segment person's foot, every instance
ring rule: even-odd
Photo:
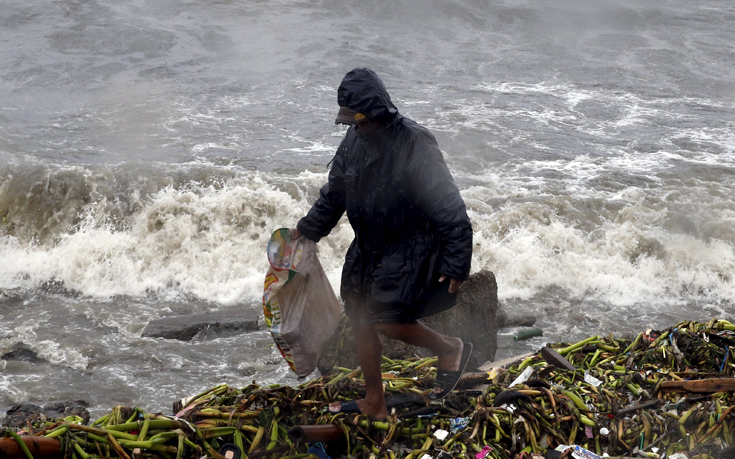
[[[451,338],[453,342],[453,345],[449,351],[444,354],[439,354],[438,356],[437,369],[448,371],[455,371],[459,370],[462,358],[463,348],[464,347],[462,339],[458,338]]]
[[[358,412],[369,417],[374,420],[383,421],[389,417],[384,398],[378,401],[370,401],[367,399],[359,399],[354,401],[357,406],[358,411],[353,409],[347,410],[343,409],[353,402],[341,402],[339,401],[330,403],[328,409],[331,413],[348,412]]]
[[[455,388],[467,365],[473,347],[471,343],[464,343],[460,338],[455,338],[459,343],[458,349],[447,353],[444,358],[440,357],[437,363],[437,376],[430,397],[433,400],[439,400],[444,398]]]

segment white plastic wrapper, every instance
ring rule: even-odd
[[[534,369],[530,366],[528,366],[510,385],[509,387],[512,387],[516,385],[521,384],[528,380],[531,376],[533,373]]]
[[[442,441],[448,436],[449,432],[445,430],[441,429],[440,429],[436,431],[435,430],[434,435],[438,440]]]
[[[589,374],[589,372],[585,371],[584,376],[584,381],[591,385],[595,387],[599,387],[602,383],[602,381]]]

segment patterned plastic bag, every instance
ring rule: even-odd
[[[270,265],[264,282],[263,309],[266,324],[279,350],[292,370],[301,378],[308,376],[316,368],[318,360],[327,342],[336,331],[341,313],[341,306],[316,255],[316,243],[305,238],[291,239],[288,228],[280,228],[273,233],[267,247],[267,252]]]

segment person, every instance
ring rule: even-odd
[[[382,384],[381,361],[382,347],[379,334],[433,351],[438,358],[436,381],[429,398],[440,400],[452,391],[466,366],[472,350],[472,344],[437,332],[417,320],[445,310],[455,305],[457,292],[469,274],[472,249],[472,228],[463,199],[444,161],[435,139],[427,129],[399,114],[380,78],[371,69],[357,68],[347,73],[338,89],[339,110],[335,122],[350,125],[332,161],[327,183],[321,189],[318,199],[292,232],[294,237],[302,236],[317,242],[330,233],[345,212],[354,231],[354,238],[346,254],[341,281],[341,295],[349,322],[355,334],[358,360],[364,376],[366,393],[363,399],[344,403],[336,402],[329,405],[331,412],[359,412],[377,419],[385,419],[388,415]]]

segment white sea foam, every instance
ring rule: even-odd
[[[8,406],[25,402],[27,401],[27,393],[11,382],[12,377],[0,373],[0,405],[6,405]]]
[[[240,141],[239,143],[234,141],[230,143],[221,143],[209,142],[192,146],[192,151],[196,153],[202,153],[211,150],[239,150],[241,147]]]
[[[335,148],[331,145],[318,141],[314,141],[305,139],[299,136],[292,136],[290,139],[301,146],[289,148],[285,148],[284,151],[288,151],[298,153],[312,153],[316,152],[323,153],[333,153]]]
[[[500,298],[529,298],[552,287],[566,289],[572,296],[598,299],[619,305],[644,301],[679,301],[683,298],[703,298],[726,301],[735,301],[735,284],[730,274],[735,266],[735,205],[710,194],[719,187],[726,196],[728,184],[689,185],[686,193],[657,175],[677,161],[678,154],[660,152],[642,156],[623,154],[599,157],[584,154],[572,159],[534,160],[462,178],[474,184],[463,190],[475,231],[473,270],[490,269],[498,275]],[[12,235],[0,235],[0,257],[13,262],[0,264],[0,290],[32,290],[51,280],[86,297],[103,299],[115,296],[155,297],[167,300],[194,298],[221,304],[259,303],[267,264],[263,251],[273,229],[294,226],[310,207],[327,177],[326,172],[305,171],[297,175],[244,172],[228,166],[222,180],[168,185],[148,195],[130,196],[134,211],[123,224],[110,224],[115,207],[92,202],[82,209],[76,228],[42,244],[23,244]],[[343,257],[354,234],[345,218],[318,246],[321,261],[334,288],[338,291]],[[596,187],[593,182],[621,170],[647,177],[655,186]],[[87,364],[81,354],[58,355],[53,344],[36,342],[47,359],[82,369]],[[132,337],[140,332],[140,325],[118,317],[104,317],[105,323]],[[560,179],[528,171],[557,170],[565,175]],[[186,165],[194,170],[213,166],[196,162]]]
[[[617,305],[627,305],[643,302],[659,303],[690,298],[732,301],[735,297],[735,283],[730,274],[735,267],[735,253],[732,243],[714,239],[706,242],[693,235],[668,232],[660,226],[650,226],[659,216],[644,208],[630,209],[628,219],[604,222],[590,233],[581,230],[538,203],[507,205],[492,214],[471,213],[477,236],[473,264],[475,269],[489,269],[497,273],[500,298],[528,298],[550,287],[561,287],[577,298],[594,298]]]
[[[42,358],[52,364],[66,366],[78,370],[85,370],[88,366],[90,359],[78,350],[56,342],[49,340],[42,340],[35,343],[32,347],[38,354]]]
[[[35,320],[24,325],[18,326],[5,338],[0,340],[0,351],[5,350],[11,350],[16,343],[21,342],[29,349],[37,354],[38,357],[52,364],[57,365],[66,366],[78,370],[82,370],[86,369],[89,363],[89,359],[80,351],[73,347],[65,346],[51,340],[39,340],[37,332],[40,326],[40,320]]]
[[[151,292],[172,300],[182,294],[226,304],[256,300],[262,293],[262,284],[267,262],[263,254],[271,232],[280,227],[293,227],[308,208],[307,199],[314,199],[315,195],[305,195],[305,189],[312,193],[326,180],[326,174],[306,172],[297,177],[280,177],[269,182],[262,173],[247,175],[222,187],[192,185],[184,189],[166,187],[155,193],[140,211],[132,216],[126,229],[122,230],[98,223],[106,217],[93,212],[88,213],[74,232],[62,234],[56,244],[23,246],[16,238],[0,235],[0,258],[14,261],[0,265],[0,289],[32,288],[50,279],[63,283],[64,287],[90,297],[103,298],[118,295],[145,296]],[[338,259],[342,257],[350,238],[350,228],[340,225],[326,243],[319,245],[331,280],[338,277]]]

